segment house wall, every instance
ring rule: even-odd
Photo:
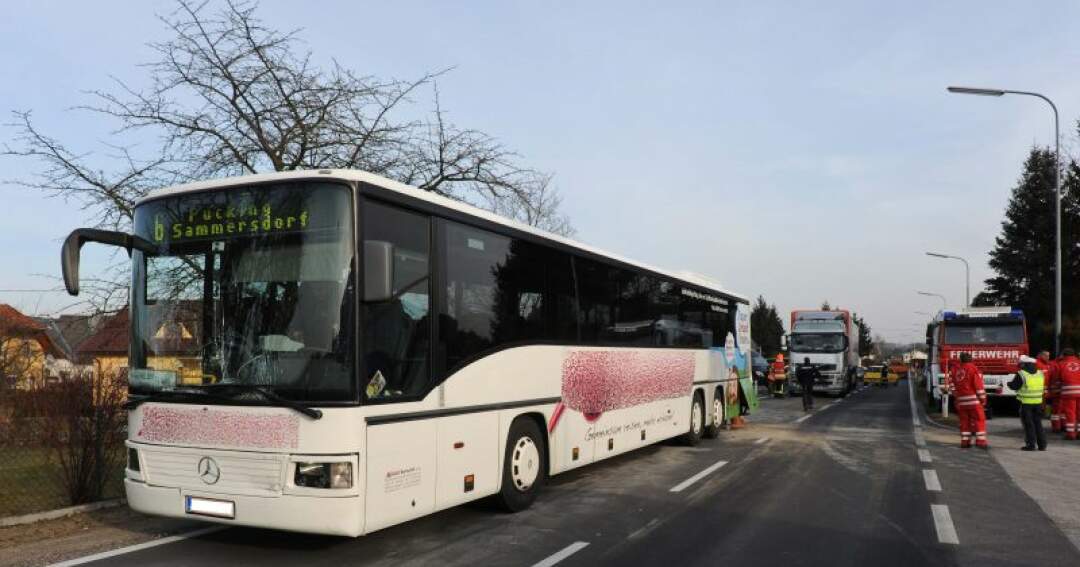
[[[0,373],[6,374],[0,379],[13,380],[15,389],[27,390],[39,384],[44,378],[44,368],[45,360],[44,351],[40,344],[34,339],[17,337],[1,337],[0,342]]]

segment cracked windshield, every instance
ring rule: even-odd
[[[227,385],[261,387],[294,401],[350,400],[356,397],[351,372],[353,292],[351,229],[349,195],[346,186],[308,183],[253,187],[242,191],[196,193],[148,202],[136,211],[136,233],[156,245],[157,253],[135,253],[132,309],[133,345],[130,384],[131,393],[145,394],[185,387]]]

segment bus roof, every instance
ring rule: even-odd
[[[153,190],[148,195],[137,201],[136,205],[152,200],[200,191],[218,189],[234,186],[289,180],[320,179],[334,179],[363,182],[463,213],[497,224],[524,232],[593,254],[605,257],[687,283],[726,295],[742,303],[749,303],[748,297],[727,290],[705,276],[688,272],[676,272],[655,267],[595,248],[573,240],[441,195],[419,189],[366,171],[341,169],[322,169],[277,172],[230,177],[184,184]]]

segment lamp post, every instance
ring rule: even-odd
[[[970,271],[968,262],[964,258],[957,256],[934,252],[927,251],[926,255],[939,258],[948,259],[954,259],[963,262],[965,269],[965,307],[970,307],[971,304],[970,299]]]
[[[1054,187],[1055,217],[1055,310],[1054,333],[1054,352],[1055,356],[1060,353],[1062,305],[1062,254],[1061,231],[1061,198],[1059,169],[1060,165],[1060,142],[1059,117],[1057,107],[1048,97],[1036,92],[996,89],[950,86],[946,89],[951,93],[998,97],[1008,94],[1031,96],[1044,100],[1051,108],[1053,112],[1055,132]]]
[[[936,297],[942,300],[943,304],[943,312],[947,307],[947,302],[945,296],[941,294],[923,291],[917,291],[917,294],[927,296]]]

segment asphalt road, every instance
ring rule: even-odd
[[[925,440],[923,425],[914,423],[907,383],[900,387],[864,389],[842,400],[819,398],[817,411],[805,418],[796,399],[767,400],[748,428],[730,432],[694,448],[663,443],[555,478],[530,510],[509,516],[482,505],[460,507],[357,539],[330,538],[243,528],[231,528],[105,558],[90,565],[222,565],[374,565],[665,565],[868,565],[1079,565],[1080,555],[1031,499],[1020,490],[988,454]]]

